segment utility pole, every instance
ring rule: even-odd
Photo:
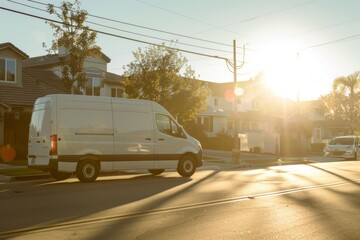
[[[240,159],[240,148],[238,132],[238,125],[237,100],[237,96],[235,92],[235,91],[237,87],[237,75],[236,56],[236,40],[233,40],[233,63],[234,83],[234,92],[233,97],[234,95],[233,105],[234,125],[234,144],[232,152],[232,159],[233,163],[239,163]]]
[[[297,154],[301,156],[303,155],[303,147],[301,139],[302,139],[302,134],[300,128],[300,124],[301,118],[300,120],[301,115],[300,102],[300,70],[301,72],[300,65],[300,55],[298,51],[296,55],[297,61],[297,70],[296,75],[297,75],[296,79],[297,83],[297,94],[296,104],[297,120],[296,118],[297,135],[298,145],[299,147],[297,151]]]

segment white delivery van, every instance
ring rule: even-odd
[[[178,173],[185,177],[190,177],[195,172],[196,168],[202,166],[202,149],[200,143],[186,132],[174,119],[167,110],[157,103],[145,100],[114,98],[109,97],[57,94],[38,98],[35,103],[30,124],[28,150],[28,167],[42,169],[49,172],[57,180],[62,180],[68,178],[75,172],[79,180],[83,182],[95,181],[100,171],[133,170],[146,169],[154,175],[160,174],[166,169],[177,169]]]

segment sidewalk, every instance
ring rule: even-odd
[[[246,169],[261,168],[273,166],[285,165],[294,164],[309,163],[309,161],[305,160],[305,157],[282,157],[279,159],[275,156],[271,154],[262,154],[243,152],[240,153],[240,158],[238,162],[234,163],[232,159],[232,152],[230,151],[204,150],[203,159],[204,157],[204,166],[220,166],[224,169]],[[29,174],[25,174],[28,169],[26,165],[12,165],[4,163],[0,163],[0,170],[16,171],[18,168],[21,173],[21,168],[25,170],[23,175],[22,173],[11,176],[8,176],[0,173],[0,182],[8,182],[29,180],[42,179],[50,178],[50,174],[45,172],[43,173]]]
[[[0,173],[0,182],[9,182],[27,180],[42,179],[51,177],[50,176],[49,173],[33,174],[24,174],[12,176],[5,175]],[[0,163],[0,170],[17,171],[15,170],[27,169],[27,166],[25,165],[13,165],[2,163]]]
[[[204,150],[204,161],[211,164],[211,163],[216,164],[221,164],[227,168],[243,168],[247,169],[260,168],[264,168],[274,166],[288,165],[297,164],[304,164],[318,162],[316,161],[310,160],[310,158],[316,156],[317,154],[312,155],[300,156],[276,156],[272,154],[267,154],[244,152],[240,152],[240,154],[238,162],[233,162],[232,156],[232,152],[230,151],[208,150]]]

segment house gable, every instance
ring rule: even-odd
[[[0,46],[0,85],[5,85],[3,86],[9,85],[17,87],[22,87],[22,61],[28,58],[28,55],[10,43],[2,43]]]

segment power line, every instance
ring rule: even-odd
[[[312,0],[314,1],[307,2],[293,6],[286,8],[278,10],[268,13],[261,15],[256,16],[247,18],[242,20],[225,25],[219,26],[221,27],[215,26],[215,27],[223,30],[232,32],[223,28],[246,22],[249,22],[261,18],[269,16],[293,9],[301,7],[318,1],[320,0]],[[200,32],[200,33],[204,33],[214,30],[212,29],[210,30]],[[251,49],[247,48],[247,50],[256,51],[256,50]],[[234,33],[237,34],[239,33]],[[140,0],[136,0],[138,1]]]
[[[156,8],[169,13],[185,18],[193,21],[198,22],[205,25],[209,26],[213,28],[219,29],[233,34],[239,35],[238,33],[224,28],[225,27],[220,27],[194,18],[181,14],[178,13],[164,8],[160,7],[156,5],[152,4],[139,0],[134,0],[136,1],[143,4],[147,5],[151,7]]]
[[[274,40],[251,43],[247,43],[250,45],[264,44],[267,43],[281,41],[281,40],[293,38],[298,36],[314,32],[318,31],[335,27],[346,24],[358,21],[360,20],[360,18],[357,18],[353,19],[337,23],[321,27],[305,31],[294,34],[287,36],[282,37]]]
[[[305,50],[313,48],[320,47],[324,46],[338,43],[346,41],[354,40],[360,38],[360,34],[355,34],[357,35],[354,35],[346,37],[331,41],[315,45],[306,47],[301,49],[301,50]]]
[[[314,0],[307,2],[303,3],[293,6],[286,8],[281,9],[271,12],[261,15],[244,19],[227,25],[222,26],[222,27],[226,27],[234,25],[245,22],[254,21],[252,20],[257,20],[257,19],[269,16],[283,12],[293,9],[301,7],[318,1],[320,0]]]
[[[171,32],[158,29],[144,26],[143,25],[135,24],[127,22],[117,20],[110,18],[100,16],[88,13],[88,16],[104,20],[122,24],[130,26],[158,32],[176,36],[190,39],[219,45],[230,47],[232,47],[232,45],[218,42],[204,39],[194,37],[187,35]],[[50,5],[52,4],[48,4],[33,0],[27,0],[27,1],[46,6]],[[54,6],[55,8],[59,8],[58,6]],[[245,49],[248,50],[253,50],[251,49]],[[7,0],[10,1],[12,0]]]
[[[191,54],[208,57],[211,58],[219,59],[227,61],[229,59],[228,58],[217,56],[201,53],[183,49],[174,48],[159,44],[149,42],[137,39],[127,37],[110,33],[90,28],[88,28],[88,30],[101,34],[119,38],[123,39],[151,45],[156,46],[162,47],[173,50]],[[66,23],[59,21],[39,16],[19,11],[3,7],[0,6],[0,9],[27,16],[47,21],[60,24],[67,25]]]
[[[109,26],[86,20],[85,21],[85,22],[98,26],[114,30],[131,34],[144,37],[150,38],[166,42],[174,43],[175,42],[177,44],[187,46],[198,48],[215,51],[226,53],[232,53],[232,51],[228,51],[219,49],[212,48],[201,46],[196,45],[192,44],[184,43],[177,41],[157,37],[139,33],[134,32]],[[17,4],[34,9],[44,12],[48,13],[48,11],[43,9],[28,5],[29,4],[20,3],[13,0],[7,0],[10,2]]]

